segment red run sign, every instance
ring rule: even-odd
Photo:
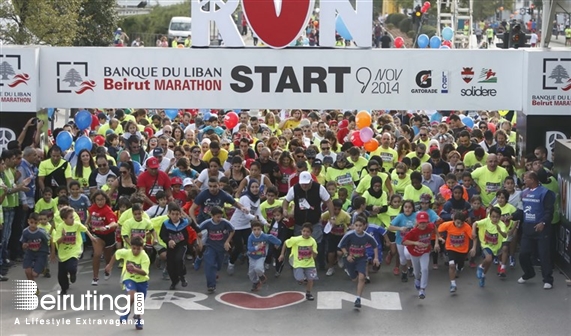
[[[248,25],[259,39],[269,47],[277,49],[287,47],[300,36],[307,26],[310,18],[314,11],[314,0],[241,0],[242,8],[245,17]],[[319,23],[321,47],[335,47],[335,27],[336,17],[340,16],[351,34],[356,45],[363,48],[370,48],[372,43],[371,38],[371,22],[373,15],[372,1],[362,0],[356,0],[355,9],[349,0],[320,1]],[[192,28],[193,46],[200,47],[206,47],[210,45],[210,35],[211,22],[215,23],[226,47],[245,47],[244,42],[232,15],[240,4],[240,0],[215,1],[192,0]]]

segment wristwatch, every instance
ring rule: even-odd
[[[344,253],[343,256],[343,258],[346,258],[350,255],[348,253]]]

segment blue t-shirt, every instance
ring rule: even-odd
[[[338,246],[338,249],[345,248],[352,257],[356,260],[363,258],[367,258],[367,254],[366,251],[368,246],[373,249],[378,246],[378,245],[374,238],[369,234],[365,231],[362,235],[358,235],[354,230],[347,232],[341,240]]]
[[[188,171],[184,172],[180,171],[179,168],[176,168],[172,170],[171,171],[169,174],[170,177],[178,177],[184,180],[186,178],[190,178],[194,179],[198,177],[198,173],[193,169],[189,169]]]
[[[248,256],[253,259],[265,258],[268,252],[268,248],[271,243],[275,247],[281,245],[281,241],[276,237],[270,234],[260,233],[262,234],[258,237],[255,236],[254,233],[251,233],[248,239]]]
[[[416,219],[416,212],[414,212],[409,216],[404,215],[404,213],[401,213],[396,217],[392,220],[391,224],[392,226],[401,227],[407,227],[411,229],[414,227]],[[406,233],[407,232],[396,232],[396,236],[395,243],[399,245],[402,245],[402,239]]]
[[[205,215],[210,216],[210,212],[213,206],[217,206],[224,209],[224,204],[227,203],[233,205],[237,202],[233,197],[226,192],[221,190],[215,195],[211,194],[209,190],[207,189],[200,192],[195,199],[194,203],[200,206],[200,212]]]
[[[74,199],[70,195],[69,200],[70,206],[75,210],[81,220],[81,224],[85,224],[87,217],[88,209],[90,205],[90,202],[88,197],[84,194],[80,194],[79,198],[78,199]]]
[[[383,236],[386,234],[387,230],[381,226],[374,224],[369,223],[366,232],[372,236],[374,238],[377,243],[378,247],[378,255],[379,259],[383,259],[382,258],[383,240],[384,242]],[[368,257],[373,257],[374,255],[374,250],[373,252],[374,247],[368,244],[367,249],[367,253]]]
[[[45,230],[38,228],[33,232],[30,231],[29,228],[25,228],[22,233],[20,241],[22,243],[26,243],[29,245],[25,251],[26,254],[34,253],[32,254],[41,253],[45,253],[45,254],[49,253],[48,236]]]
[[[234,230],[233,226],[227,220],[223,219],[217,224],[212,221],[212,219],[208,219],[200,224],[199,229],[202,231],[207,230],[207,236],[205,245],[218,251],[224,251],[224,245],[229,236]]]

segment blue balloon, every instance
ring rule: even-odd
[[[437,36],[434,36],[430,38],[429,45],[430,43],[430,48],[437,49],[441,46],[441,38]]]
[[[176,109],[167,109],[166,108],[165,113],[169,119],[174,120],[178,115],[178,110]]]
[[[442,47],[441,45],[439,49],[450,49],[450,47],[446,45],[442,45]]]
[[[442,33],[441,34],[443,39],[447,41],[451,41],[453,39],[454,33],[453,29],[449,27],[446,27],[442,29]]]
[[[348,40],[352,40],[352,37],[349,31],[343,21],[341,17],[338,15],[335,22],[335,27],[337,32],[343,39]]]
[[[48,108],[47,110],[48,118],[52,118],[55,112],[55,108]]]
[[[83,110],[78,112],[75,116],[75,123],[78,128],[82,131],[90,127],[91,125],[92,120],[92,116],[90,112],[86,110]]]
[[[73,137],[70,133],[66,131],[62,131],[57,135],[56,140],[56,145],[60,147],[62,151],[64,151],[68,150],[71,146],[73,141]]]
[[[442,118],[442,115],[438,112],[437,112],[433,114],[432,115],[430,119],[430,122],[441,122]]]
[[[92,142],[90,138],[86,136],[81,136],[76,140],[75,145],[75,152],[78,156],[80,152],[85,149],[89,151],[91,151],[92,147]]]
[[[474,122],[472,118],[468,117],[467,117],[463,119],[462,120],[462,121],[467,127],[472,128],[474,127]]]
[[[137,161],[132,161],[134,169],[134,173],[137,177],[141,172],[141,166],[139,162]]]
[[[417,44],[419,47],[420,48],[426,48],[429,44],[429,38],[426,34],[422,34],[418,36],[417,40]]]

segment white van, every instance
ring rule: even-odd
[[[172,42],[173,39],[177,39],[178,43],[183,43],[186,38],[191,34],[191,23],[192,19],[189,17],[172,17],[169,25],[168,34],[169,41]]]

